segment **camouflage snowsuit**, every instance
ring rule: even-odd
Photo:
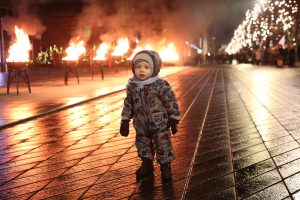
[[[129,81],[127,88],[127,96],[124,101],[124,107],[122,113],[122,119],[129,119],[133,118],[133,124],[136,131],[136,137],[135,144],[140,158],[146,158],[153,159],[155,152],[156,156],[157,162],[161,164],[168,163],[174,159],[173,147],[172,146],[170,132],[167,128],[167,124],[170,117],[179,120],[179,110],[176,98],[168,82],[159,78],[154,82],[139,88],[133,81]],[[157,59],[156,54],[150,54],[154,62],[153,76],[157,76],[160,70],[161,60]]]
[[[149,85],[145,85],[141,90],[137,91],[137,87],[134,83],[130,83],[127,87],[127,96],[124,101],[124,107],[122,112],[122,116],[129,119],[133,118],[133,124],[136,131],[136,145],[139,157],[153,159],[155,150],[157,161],[162,164],[172,161],[174,157],[169,130],[165,129],[167,128],[168,117],[172,117],[179,120],[179,111],[175,96],[170,86],[166,80],[158,79],[157,81]]]

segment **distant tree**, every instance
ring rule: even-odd
[[[283,35],[286,39],[285,41],[289,44],[295,42],[296,32],[296,19],[298,11],[298,6],[296,0],[262,0],[260,3],[255,5],[253,9],[246,12],[246,18],[239,26],[235,31],[233,37],[226,50],[230,54],[234,54],[238,52],[242,49],[246,47],[252,50],[258,47],[268,47],[272,44],[277,44]]]

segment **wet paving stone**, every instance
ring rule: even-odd
[[[74,190],[70,192],[66,192],[62,194],[54,195],[49,198],[45,198],[48,199],[54,200],[71,199],[79,199],[83,193],[88,189],[86,188],[82,188],[84,189]],[[34,196],[32,197],[30,198],[32,199],[39,199],[39,198]],[[22,198],[22,197],[23,196],[19,197]]]
[[[292,195],[295,200],[296,200],[300,199],[300,191],[296,192],[296,193]]]
[[[222,141],[217,141],[213,143],[208,144],[204,142],[202,142],[203,145],[199,147],[199,151],[204,152],[208,152],[220,147],[226,147],[228,145],[228,141],[224,140],[220,140]]]
[[[71,182],[59,185],[52,187],[47,187],[33,195],[33,198],[36,199],[40,199],[47,198],[53,196],[59,195],[68,192],[72,192],[72,191],[87,187],[88,186],[94,183],[98,178],[98,177],[93,176],[95,177],[90,177],[82,180],[78,180]]]
[[[222,164],[217,164],[216,166],[208,168],[201,166],[201,164],[195,164],[191,175],[193,176],[190,181],[190,185],[197,184],[200,182],[209,180],[215,177],[222,176],[230,173],[233,171],[232,168],[232,164],[230,163],[224,163]]]
[[[130,176],[119,177],[121,178],[111,180],[109,181],[98,183],[97,183],[93,186],[85,193],[84,197],[86,197],[98,195],[103,193],[104,194],[111,191],[113,187],[115,190],[122,189],[122,188],[126,189],[127,186],[135,183],[137,181],[134,179],[132,179],[132,175],[128,175]]]
[[[264,150],[266,151],[257,152],[259,153],[252,154],[246,157],[244,157],[234,161],[234,169],[238,170],[248,166],[252,165],[261,161],[262,161],[266,160],[270,158],[268,151]]]
[[[230,137],[231,141],[232,146],[233,145],[245,142],[251,140],[255,140],[260,139],[261,136],[259,134],[255,129],[253,133],[243,134],[239,133],[235,135],[232,134]]]
[[[197,154],[195,158],[195,163],[199,162],[203,162],[214,159],[220,157],[228,155],[230,155],[230,151],[229,146],[223,146],[225,147],[220,147],[215,149],[211,151],[202,151]]]
[[[286,143],[283,144],[269,149],[269,151],[272,157],[273,156],[274,156],[282,154],[292,150],[296,149],[300,147],[300,144],[298,142],[294,141]]]
[[[205,183],[206,184],[203,184],[197,185],[193,187],[193,186],[190,187],[187,192],[186,199],[207,199],[211,196],[216,194],[221,193],[225,190],[233,186],[234,186],[234,179],[233,174],[229,174],[229,175],[218,178]]]
[[[285,186],[281,181],[280,183],[278,183],[257,193],[246,198],[244,199],[249,200],[263,199],[267,199],[278,200],[285,199],[289,194]]]
[[[150,177],[145,180],[145,182],[143,181],[137,191],[132,195],[130,199],[138,200],[151,199],[180,199],[181,197],[182,189],[184,188],[185,180],[186,179],[177,180],[172,182],[164,183],[160,184],[162,185],[156,185],[155,181],[156,180]]]
[[[276,168],[276,167],[272,160],[270,159],[268,159],[268,160],[257,163],[253,165],[251,165],[245,168],[241,169],[236,172],[236,179],[237,183],[241,183],[248,179],[256,177],[264,173],[272,170]]]
[[[289,135],[289,131],[288,133],[286,130],[270,129],[263,129],[265,130],[260,130],[259,132],[264,141],[268,141],[276,139]]]
[[[287,178],[284,180],[290,192],[293,193],[299,190],[300,190],[300,173],[296,173],[298,174],[292,175],[292,176]]]
[[[242,135],[247,136],[248,134],[257,133],[258,133],[258,132],[254,125],[252,123],[251,125],[239,127],[230,129],[230,135],[234,137],[234,136],[238,136]]]
[[[286,143],[293,141],[295,141],[293,137],[289,135],[285,136],[272,140],[268,141],[265,142],[266,147],[269,148],[275,147],[280,145]]]
[[[292,198],[290,197],[286,197],[288,198],[284,198],[284,200],[292,200]],[[296,199],[298,198],[293,197]]]
[[[166,183],[161,181],[160,163],[154,163],[155,170],[152,176],[139,180],[135,176],[135,171],[141,163],[134,146],[135,132],[131,123],[129,136],[125,138],[119,135],[120,115],[125,94],[121,92],[33,120],[0,131],[0,199],[7,199],[173,199],[214,199],[218,200],[249,199],[300,199],[299,190],[300,156],[300,129],[299,122],[300,96],[298,88],[300,84],[300,72],[297,68],[293,71],[264,67],[257,68],[250,65],[246,69],[243,65],[229,66],[195,67],[167,77],[178,97],[182,120],[179,125],[178,133],[172,138],[176,158],[172,163],[173,181]],[[60,105],[60,101],[41,105],[35,105],[34,111],[52,109]],[[261,73],[269,73],[269,80],[258,84],[252,79]],[[67,99],[65,104],[79,99]]]
[[[292,175],[297,173],[299,171],[300,159],[298,159],[283,165],[279,167],[279,170],[283,177],[285,178]]]
[[[245,141],[235,144],[232,145],[232,151],[235,151],[233,152],[238,151],[246,148],[250,148],[249,147],[261,144],[263,144],[263,140],[262,142],[261,138],[255,138]]]
[[[236,194],[235,189],[236,188],[232,187],[231,188],[221,191],[217,193],[214,193],[213,195],[205,197],[202,199],[213,200],[232,200],[236,199]]]
[[[32,175],[28,173],[24,173],[13,180],[6,183],[1,186],[1,190],[7,190],[12,189],[17,187],[21,187],[26,185],[48,180],[49,182],[54,178],[61,176],[66,170],[67,169],[60,169],[62,170],[50,171],[46,172],[48,173],[36,174]],[[27,175],[24,175],[25,174]]]
[[[266,148],[264,144],[257,144],[259,145],[255,145],[248,148],[243,149],[233,152],[233,158],[234,160],[238,160],[244,157],[250,156],[250,155],[261,152],[262,151],[266,150]]]
[[[34,192],[39,190],[45,185],[49,183],[49,180],[44,181],[36,182],[35,183],[23,185],[24,186],[13,188],[15,189],[1,190],[0,194],[0,198],[3,199],[18,199],[18,196],[24,195],[28,193],[34,193]]]
[[[274,160],[278,166],[285,164],[289,162],[297,159],[300,158],[300,148],[298,148],[293,150],[292,150],[282,154],[274,157]]]

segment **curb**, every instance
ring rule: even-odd
[[[0,125],[0,130],[1,130],[21,124],[38,118],[43,117],[47,115],[62,111],[79,105],[104,97],[113,94],[120,92],[126,89],[125,86],[121,89],[120,89],[113,91],[109,93],[98,96],[85,100],[69,105],[60,107],[50,111],[34,115],[34,116],[29,117],[19,120],[12,122],[7,123],[3,125]],[[161,78],[164,77],[170,76],[177,73],[172,73],[172,74],[161,76]]]
[[[95,100],[99,98],[100,98],[114,94],[122,91],[125,90],[125,86],[124,88],[117,90],[114,91],[109,93],[94,97],[80,102],[65,106],[57,108],[53,110],[39,114],[19,120],[2,125],[0,125],[0,130],[2,130],[16,125],[30,121],[47,115],[62,111],[79,105]]]

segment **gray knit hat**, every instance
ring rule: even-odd
[[[132,61],[132,70],[134,74],[136,64],[139,62],[143,61],[148,62],[150,66],[153,70],[152,71],[152,77],[156,76],[160,72],[162,61],[158,53],[154,51],[148,50],[143,50],[139,52],[134,56],[134,57]]]
[[[143,61],[148,63],[151,69],[151,70],[153,74],[153,70],[154,66],[153,61],[149,54],[145,53],[142,53],[138,54],[138,55],[134,57],[133,62],[134,66],[136,67],[139,62],[143,62]]]

